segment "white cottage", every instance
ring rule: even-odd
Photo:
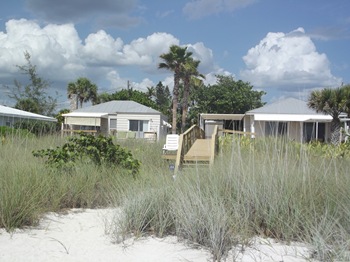
[[[108,102],[75,110],[71,113],[63,114],[64,118],[64,123],[62,126],[62,132],[82,131],[99,133],[107,135],[115,135],[120,138],[132,137],[137,138],[149,138],[158,140],[166,136],[168,128],[167,118],[161,112],[133,101],[110,101]]]
[[[293,98],[286,98],[288,99],[281,100],[247,112],[244,117],[244,131],[255,133],[255,137],[272,136],[285,136],[293,140],[301,142],[308,142],[312,140],[329,141],[330,137],[330,123],[333,118],[329,115],[321,114],[308,107],[306,101]]]
[[[57,122],[57,119],[55,118],[50,117],[25,111],[5,106],[1,105],[0,106],[0,126],[5,126],[12,127],[15,123],[29,120],[40,121],[53,122]]]

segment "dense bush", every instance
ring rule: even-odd
[[[106,137],[101,135],[97,137],[88,134],[80,133],[80,136],[74,136],[69,138],[67,143],[62,146],[55,149],[46,149],[33,151],[33,155],[36,157],[47,157],[46,163],[51,167],[60,168],[70,168],[74,166],[77,161],[86,161],[91,162],[98,166],[109,166],[107,167],[120,166],[128,170],[134,175],[139,172],[140,162],[132,157],[132,153],[119,145],[115,145],[110,137]]]

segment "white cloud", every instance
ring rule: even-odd
[[[240,73],[244,80],[249,81],[256,87],[262,87],[277,86],[282,89],[290,89],[292,86],[297,87],[311,88],[317,86],[331,86],[338,85],[341,81],[341,79],[334,77],[330,70],[330,64],[327,55],[317,52],[316,48],[310,37],[306,35],[303,28],[299,28],[287,34],[281,33],[268,33],[265,38],[261,40],[259,44],[249,50],[243,58],[247,68]]]
[[[185,5],[183,9],[183,13],[188,17],[192,19],[198,19],[207,16],[224,12],[232,12],[236,10],[247,6],[257,1],[255,0],[194,0],[189,2]]]
[[[6,32],[0,32],[0,58],[0,67],[3,74],[9,75],[19,71],[15,66],[25,64],[24,55],[26,51],[30,53],[32,63],[38,66],[38,70],[45,70],[45,74],[51,75],[55,75],[55,78],[60,78],[71,74],[64,69],[68,67],[70,71],[73,68],[78,69],[82,69],[79,55],[79,51],[81,47],[81,42],[73,25],[69,24],[63,25],[49,25],[42,28],[35,22],[24,19],[18,20],[9,20],[6,24]]]
[[[121,50],[123,46],[123,41],[119,38],[115,39],[104,31],[100,29],[97,33],[88,35],[85,41],[85,46],[81,47],[84,54],[85,59],[87,59],[90,63],[95,64],[108,64],[115,65],[118,63],[118,59],[121,54]]]
[[[229,72],[224,70],[225,69],[218,69],[217,71],[213,72],[211,72],[205,75],[205,77],[204,84],[209,85],[213,85],[217,83],[217,79],[216,75],[218,75],[231,76],[235,78],[235,75]]]
[[[210,72],[217,69],[217,67],[214,63],[214,59],[212,50],[206,47],[205,47],[204,43],[201,42],[193,44],[194,45],[190,44],[187,45],[188,49],[187,50],[193,53],[193,58],[200,61],[199,68],[199,72],[204,74]]]
[[[84,41],[80,39],[75,27],[71,24],[66,24],[60,25],[50,24],[44,27],[40,27],[36,22],[24,19],[18,20],[9,20],[6,24],[6,32],[0,32],[0,69],[0,76],[14,77],[18,70],[15,65],[21,65],[25,63],[24,56],[24,52],[28,51],[31,55],[33,64],[37,66],[39,73],[43,72],[47,76],[52,80],[71,80],[75,78],[88,73],[92,73],[91,77],[95,78],[94,71],[102,72],[102,67],[106,72],[115,70],[115,67],[132,66],[137,68],[142,71],[146,71],[158,72],[157,65],[159,62],[159,55],[168,51],[171,44],[179,44],[179,40],[170,34],[164,33],[155,33],[145,38],[139,38],[130,42],[129,44],[124,44],[121,38],[114,38],[102,30],[88,35]]]
[[[157,69],[157,65],[159,61],[159,56],[163,53],[169,52],[169,47],[174,44],[179,46],[179,40],[170,34],[166,33],[155,33],[145,38],[139,38],[124,46],[123,49],[123,55],[120,62],[122,64],[131,65],[140,65],[148,68],[148,70],[152,70]]]
[[[89,35],[82,40],[73,24],[49,24],[43,27],[34,21],[23,19],[18,20],[9,20],[6,24],[6,30],[0,33],[0,83],[12,84],[14,79],[22,78],[16,65],[25,65],[24,53],[28,51],[31,56],[31,63],[37,66],[39,76],[53,83],[64,100],[66,96],[66,89],[68,82],[74,81],[79,77],[87,77],[98,86],[100,91],[116,90],[126,86],[128,79],[135,89],[139,89],[145,91],[147,87],[154,86],[159,80],[164,79],[164,83],[172,89],[173,76],[171,72],[158,69],[161,54],[168,52],[171,45],[180,45],[180,41],[171,34],[161,32],[155,33],[143,38],[138,38],[126,44],[121,38],[115,38],[102,29]],[[214,62],[213,51],[200,42],[192,44],[187,44],[189,51],[193,52],[193,57],[201,61],[199,68],[199,72],[205,75],[223,72]]]

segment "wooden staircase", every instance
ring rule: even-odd
[[[212,137],[205,140],[205,134],[203,130],[198,127],[199,126],[194,125],[185,132],[179,136],[179,146],[176,157],[175,169],[175,173],[177,173],[179,169],[183,168],[184,166],[199,165],[209,165],[213,164],[215,156],[218,150],[218,126],[215,126]]]

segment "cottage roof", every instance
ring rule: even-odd
[[[280,100],[275,102],[256,109],[251,110],[246,113],[247,114],[251,115],[252,114],[289,114],[310,115],[325,115],[323,114],[317,113],[316,111],[312,109],[307,106],[307,102],[299,99],[293,98],[285,98],[287,99]]]
[[[50,117],[42,115],[29,112],[13,108],[1,105],[0,106],[0,115],[9,117],[13,117],[22,119],[26,119],[39,120],[46,121],[57,122],[57,119]]]
[[[84,108],[82,108],[72,111],[74,112],[95,113],[106,113],[110,114],[117,113],[123,113],[144,114],[160,114],[160,112],[151,108],[138,103],[134,101],[129,101],[113,100],[115,101],[111,101],[104,103],[99,104]]]

